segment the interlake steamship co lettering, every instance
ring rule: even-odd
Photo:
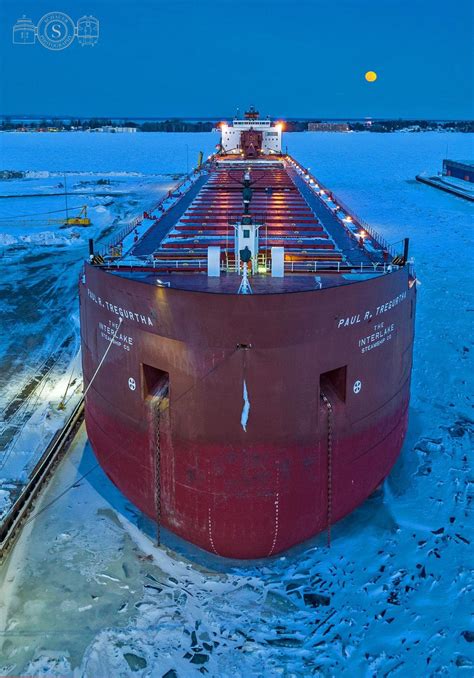
[[[385,327],[383,321],[374,327],[374,331],[369,335],[360,339],[358,343],[362,353],[364,353],[380,346],[392,338],[392,335],[395,329],[395,323],[391,323],[389,326]]]
[[[106,325],[100,321],[98,325],[102,334],[107,336],[104,338],[111,339],[114,337],[120,343],[126,344],[132,346],[134,342],[132,337],[128,335],[121,333],[116,333],[116,327]],[[115,322],[114,325],[118,325]]]
[[[337,328],[349,327],[358,324],[363,321],[369,321],[375,316],[379,316],[395,307],[407,298],[407,292],[405,291],[394,298],[376,307],[373,311],[369,310],[357,313],[353,315],[339,318],[337,322]]]
[[[148,326],[153,326],[153,322],[149,315],[140,314],[130,309],[127,309],[113,304],[97,295],[88,288],[87,291],[88,296],[93,302],[102,307],[107,309],[109,312],[126,319],[131,320],[140,324]]]

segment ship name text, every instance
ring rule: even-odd
[[[131,320],[140,324],[148,326],[153,326],[153,322],[149,315],[141,314],[129,309],[118,306],[104,299],[97,295],[88,288],[87,292],[90,299],[99,306],[106,309],[110,312],[125,319]]]
[[[394,308],[407,298],[407,292],[405,291],[394,298],[380,305],[375,307],[375,309],[357,313],[350,316],[339,318],[338,320],[337,329],[358,324],[364,321],[369,321],[374,317],[379,316]]]

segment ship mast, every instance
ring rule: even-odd
[[[248,279],[248,263],[250,260],[250,252],[247,247],[240,252],[240,258],[243,262],[243,266],[242,279],[238,290],[238,294],[254,294]],[[248,257],[247,261],[244,257]]]

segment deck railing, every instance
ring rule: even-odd
[[[361,273],[374,274],[389,273],[398,268],[397,266],[386,262],[373,262],[370,264],[361,263],[356,265],[350,265],[344,262],[339,261],[331,262],[325,261],[303,262],[297,262],[289,261],[285,263],[285,272],[298,273],[317,273],[321,272],[354,273]]]
[[[367,274],[387,274],[399,269],[398,266],[385,262],[374,262],[370,264],[361,263],[357,265],[350,265],[342,261],[313,261],[309,262],[285,261],[284,266],[285,273],[304,274],[308,275],[318,273],[344,273]],[[207,258],[162,260],[157,260],[149,255],[141,257],[135,257],[128,263],[122,259],[111,260],[103,264],[103,268],[128,271],[132,270],[164,272],[184,272],[188,270],[207,270]],[[235,260],[228,261],[222,260],[220,268],[221,272],[230,273],[236,273],[236,267]],[[264,273],[269,273],[271,269],[271,262],[267,260]]]
[[[323,190],[327,195],[331,196],[332,201],[351,218],[353,223],[361,229],[367,232],[373,240],[377,242],[382,248],[387,250],[392,256],[396,256],[397,252],[392,244],[388,243],[388,241],[362,218],[355,213],[327,187],[308,170],[297,161],[293,157],[289,156],[294,165],[303,173],[305,177],[309,177],[316,184],[318,188],[309,184],[309,187],[316,191]],[[329,211],[335,215],[350,234],[354,235],[339,216],[330,207],[322,198],[321,201]]]
[[[140,214],[127,221],[123,228],[116,233],[108,240],[102,246],[99,252],[102,256],[109,254],[111,248],[118,246],[138,226],[143,222],[143,211]],[[157,220],[158,222],[167,211],[162,209],[163,204],[175,193],[183,188],[189,180],[189,184],[186,189],[182,194],[186,193],[193,185],[193,179],[197,175],[193,172],[188,174],[177,184],[171,190],[148,210],[152,215],[156,210],[160,210]],[[151,227],[153,222],[149,222]]]

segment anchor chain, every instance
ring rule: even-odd
[[[154,421],[154,434],[155,466],[155,510],[156,514],[157,546],[160,546],[161,540],[161,494],[160,457],[160,432],[161,410],[161,399],[155,404]]]
[[[328,546],[330,546],[331,540],[332,506],[332,449],[333,409],[331,403],[325,394],[321,391],[321,398],[327,409],[327,526]]]

